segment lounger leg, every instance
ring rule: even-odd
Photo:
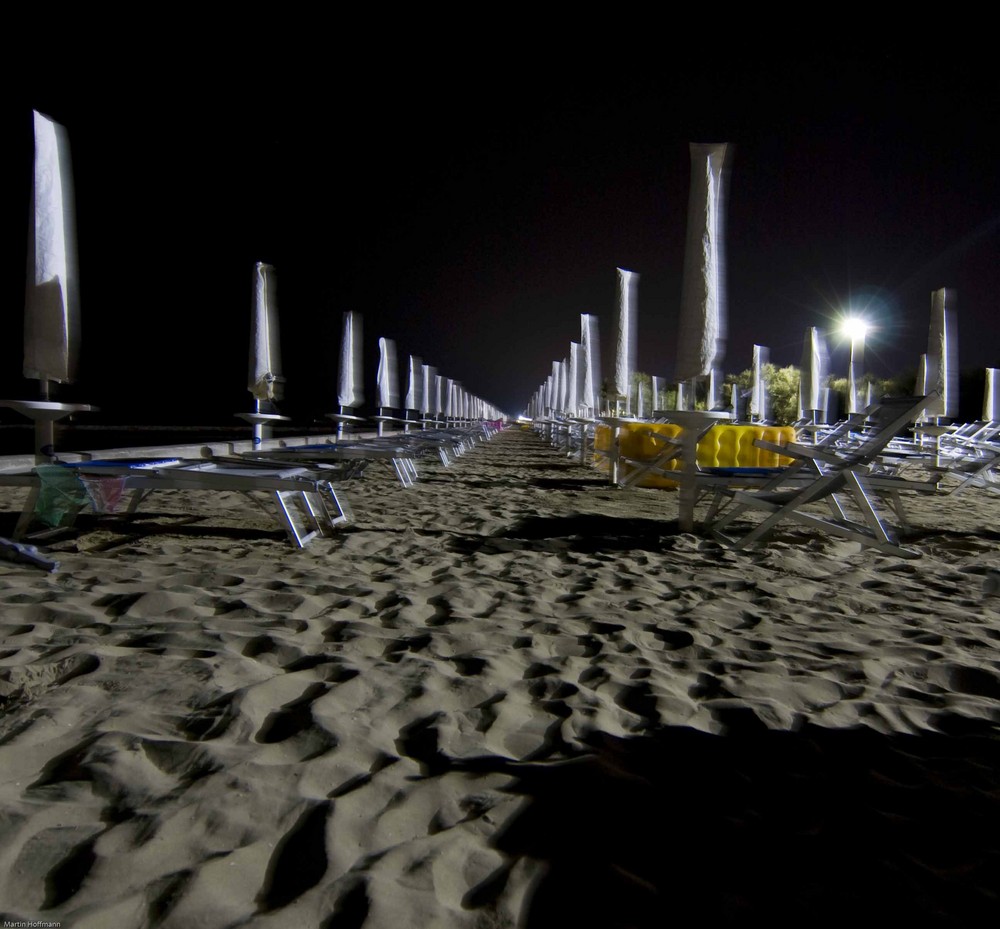
[[[345,498],[338,494],[331,483],[327,482],[321,487],[321,494],[326,498],[327,508],[329,512],[331,503],[336,515],[331,517],[331,525],[339,525],[348,523],[354,518]]]
[[[148,489],[137,489],[132,491],[126,513],[126,517],[132,517],[136,512],[141,502],[147,498],[153,492]]]
[[[852,494],[866,522],[876,538],[884,542],[894,543],[882,521],[875,511],[868,494],[857,474],[849,470],[844,473],[848,486],[852,489]]]
[[[829,479],[821,478],[780,507],[737,542],[735,548],[743,548],[766,537],[774,527],[789,515],[794,513],[802,506],[823,496],[822,490],[824,485],[830,483]],[[753,501],[752,495],[744,495],[745,499]]]
[[[41,489],[39,485],[31,487],[27,498],[14,530],[13,537],[13,541],[19,541],[26,533],[33,519],[35,509]]]

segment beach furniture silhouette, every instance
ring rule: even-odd
[[[907,491],[935,492],[936,483],[911,481],[880,471],[879,458],[892,439],[921,413],[933,397],[906,397],[881,400],[813,446],[796,443],[780,446],[758,439],[755,445],[795,459],[756,489],[742,489],[737,486],[718,487],[706,524],[711,534],[737,550],[768,539],[780,523],[793,522],[901,556],[915,557],[916,553],[902,547],[882,512],[881,501],[885,499],[905,525],[901,493]],[[764,512],[765,518],[741,535],[730,535],[735,521],[754,512]],[[830,511],[828,515],[804,509],[808,504],[824,503]],[[855,431],[863,424],[855,420],[863,418],[864,431]],[[853,511],[850,515],[844,503],[849,503]]]
[[[959,483],[945,492],[949,495],[957,495],[971,488],[978,487],[1000,493],[1000,423],[976,423],[977,428],[968,435],[942,436],[939,441],[938,450],[932,470],[943,478],[956,478]]]
[[[365,423],[365,418],[355,415],[354,410],[363,404],[364,400],[362,374],[362,318],[360,313],[351,311],[344,313],[341,345],[338,390],[338,413],[326,414],[338,424],[338,440],[342,439],[347,429]]]
[[[271,425],[289,421],[289,417],[278,414],[274,403],[283,398],[285,379],[280,372],[280,348],[275,275],[273,266],[257,261],[253,274],[254,297],[252,306],[248,388],[254,399],[254,411],[236,415],[253,426],[253,445],[258,448],[269,435]]]
[[[29,400],[0,400],[0,404],[32,420],[35,425],[35,461],[49,461],[54,449],[55,422],[75,413],[94,411],[90,405],[55,401],[51,396],[53,384],[66,384],[75,381],[80,339],[80,317],[74,212],[68,140],[64,127],[35,110],[33,114],[34,142],[31,211],[28,242],[28,271],[24,323],[23,375],[38,382],[39,398]]]
[[[89,504],[99,511],[101,507],[87,487],[88,480],[117,484],[118,496],[131,491],[126,514],[131,517],[154,490],[174,490],[211,492],[238,491],[259,504],[258,496],[266,496],[272,505],[269,512],[285,530],[292,544],[302,548],[317,537],[332,535],[336,527],[350,521],[350,512],[343,498],[328,480],[304,467],[265,468],[243,463],[173,459],[138,461],[108,459],[37,467],[32,472],[0,475],[0,485],[28,487],[29,493],[13,535],[15,541],[24,537],[36,517],[41,516],[48,525],[72,526],[79,512]],[[47,492],[56,502],[45,503]]]

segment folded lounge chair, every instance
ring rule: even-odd
[[[902,547],[877,507],[880,498],[888,500],[905,525],[900,493],[906,490],[934,492],[937,484],[930,482],[917,482],[877,473],[878,457],[895,435],[918,416],[931,398],[885,399],[869,407],[865,414],[868,432],[852,444],[847,444],[843,432],[833,434],[814,447],[793,443],[780,447],[758,440],[756,444],[794,458],[794,462],[753,491],[730,487],[718,488],[707,522],[708,528],[718,538],[738,550],[768,538],[779,524],[786,521],[796,522],[881,550],[908,557],[916,557],[917,553]],[[763,520],[740,536],[727,535],[725,531],[740,517],[752,511],[761,511],[766,514]],[[831,512],[828,516],[802,509],[812,503],[825,503]],[[716,518],[726,497],[733,503],[720,517]],[[852,502],[858,515],[849,515],[843,504]]]

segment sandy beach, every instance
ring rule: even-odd
[[[1000,566],[1000,497],[980,493],[913,501],[912,561],[798,530],[782,531],[766,548],[737,554],[700,535],[677,533],[675,492],[618,489],[515,427],[445,468],[429,462],[417,489],[405,490],[380,466],[345,487],[355,521],[334,538],[294,551],[269,517],[238,494],[155,495],[135,526],[84,517],[79,535],[53,546],[57,574],[0,561],[0,917],[89,929],[265,927],[655,927],[736,924],[756,915],[778,925],[888,919],[964,927],[1000,910],[1000,598],[984,594],[984,578]],[[3,489],[0,534],[12,531],[23,492]]]

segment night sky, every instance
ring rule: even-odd
[[[334,409],[341,313],[352,309],[364,314],[367,397],[373,396],[378,336],[395,338],[402,363],[410,352],[515,414],[579,333],[581,312],[600,316],[605,375],[613,370],[617,265],[639,273],[639,369],[669,378],[673,372],[693,140],[734,143],[728,212],[729,372],[749,368],[754,341],[769,346],[777,364],[798,363],[805,327],[828,327],[845,307],[865,311],[878,330],[869,337],[868,369],[882,376],[913,368],[926,345],[931,290],[947,285],[957,290],[961,367],[1000,366],[996,300],[1000,290],[1000,179],[994,142],[999,83],[984,65],[905,59],[887,52],[789,57],[719,54],[710,66],[692,50],[658,58],[567,52],[554,59],[542,42],[483,53],[343,35],[328,46],[302,23],[303,53],[289,57],[290,30],[271,37],[284,52],[265,55],[245,44],[218,47],[219,34],[157,46],[76,50],[71,29],[59,36],[54,64],[32,79],[15,80],[2,113],[16,161],[8,161],[0,204],[8,260],[1,291],[7,316],[0,379],[3,397],[31,397],[35,385],[19,377],[33,107],[63,123],[69,134],[76,182],[83,338],[80,381],[60,396],[101,406],[103,422],[233,423],[232,413],[251,409],[246,377],[253,263],[261,259],[277,266],[287,411],[304,422]],[[253,33],[264,48],[269,24],[261,21]],[[846,373],[843,350],[831,360]]]

